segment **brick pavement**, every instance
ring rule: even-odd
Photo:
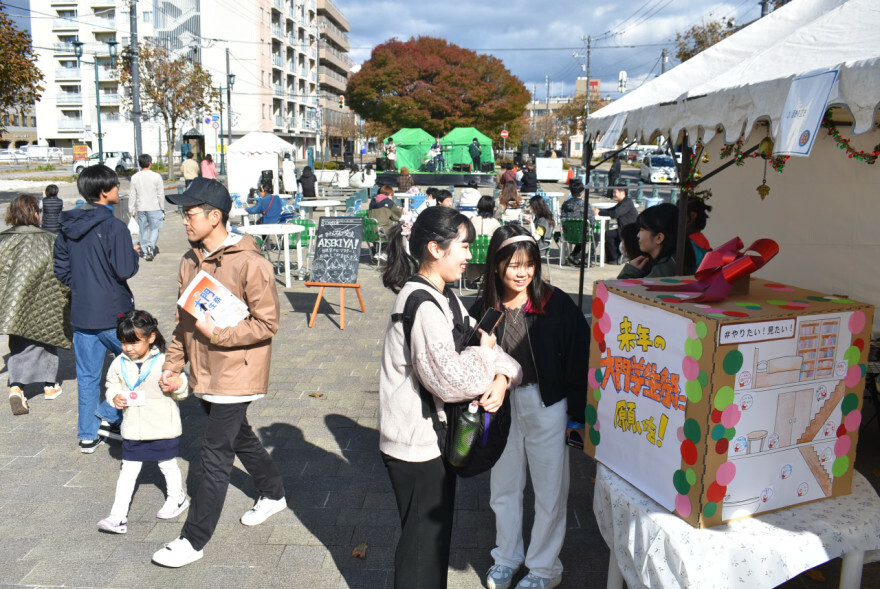
[[[64,392],[55,402],[33,397],[29,416],[13,417],[9,411],[0,411],[0,584],[6,586],[149,587],[172,586],[207,587],[379,588],[392,586],[393,551],[398,534],[398,519],[393,494],[377,449],[378,368],[384,330],[394,295],[383,288],[374,267],[362,264],[359,276],[368,313],[362,315],[353,296],[347,297],[346,330],[338,330],[338,292],[329,291],[313,330],[306,326],[316,293],[297,282],[288,290],[279,282],[283,317],[275,340],[268,397],[252,405],[249,419],[282,470],[290,508],[253,529],[242,526],[237,518],[253,504],[256,491],[237,461],[220,524],[201,561],[177,571],[150,565],[150,554],[179,533],[185,514],[170,523],[154,518],[163,501],[163,479],[154,464],[144,467],[131,509],[128,534],[119,536],[98,533],[95,523],[109,513],[122,451],[118,443],[103,446],[93,455],[82,455],[76,445],[76,384],[71,352],[62,353]],[[605,584],[608,553],[592,514],[592,460],[572,450],[567,540],[561,557],[567,570],[562,587],[591,587]],[[488,475],[459,481],[449,587],[479,587],[491,560],[489,553],[494,544],[493,516],[488,504]],[[138,305],[156,315],[166,336],[172,329],[178,260],[188,244],[178,219],[170,213],[159,241],[162,252],[153,263],[144,263],[131,283]],[[181,406],[184,425],[180,462],[190,492],[195,488],[190,466],[197,459],[204,420],[195,398],[188,398]],[[838,560],[819,568],[830,581],[823,583],[802,575],[786,585],[792,587],[836,586]],[[571,293],[577,293],[575,270],[553,268],[553,282]],[[861,469],[877,484],[877,453],[860,449]],[[865,586],[880,584],[880,569],[869,565],[865,573]],[[361,542],[369,543],[366,560],[353,558],[350,551]],[[612,277],[616,266],[588,272],[591,279]],[[871,429],[865,441],[875,450],[877,437]]]

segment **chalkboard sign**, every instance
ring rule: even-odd
[[[320,217],[316,237],[315,257],[312,267],[310,282],[326,283],[353,284],[357,282],[358,269],[363,231],[363,217]]]

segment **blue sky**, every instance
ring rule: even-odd
[[[485,0],[481,3],[470,0],[445,0],[441,2],[414,2],[410,0],[332,0],[343,11],[351,26],[351,56],[357,64],[369,58],[372,47],[394,37],[404,40],[421,35],[440,37],[459,45],[496,56],[531,89],[536,88],[538,99],[543,100],[547,91],[546,76],[550,75],[550,96],[571,95],[585,60],[572,54],[586,55],[584,37],[602,38],[591,45],[591,77],[601,79],[602,94],[616,96],[618,72],[626,69],[629,78],[628,89],[632,90],[646,78],[660,73],[660,55],[664,46],[674,55],[673,40],[676,33],[708,19],[733,16],[740,24],[760,17],[759,0],[731,0],[724,2],[708,0],[633,0],[629,2],[588,0]],[[667,67],[672,68],[677,62],[672,58]]]

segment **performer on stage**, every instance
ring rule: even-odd
[[[477,138],[475,137],[472,142],[469,146],[469,154],[473,162],[472,173],[480,173],[480,163],[481,159],[482,149]]]
[[[397,148],[393,139],[389,137],[385,146],[384,147],[384,152],[385,156],[392,166],[396,172],[397,166],[396,168]]]
[[[430,149],[427,155],[429,159],[433,164],[433,172],[442,172],[445,167],[445,160],[442,153],[442,145],[438,136]]]

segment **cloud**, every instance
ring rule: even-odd
[[[469,0],[447,0],[443,2],[413,2],[409,0],[385,0],[374,2],[359,0],[334,0],[351,25],[351,57],[357,64],[367,60],[373,47],[395,37],[402,40],[421,35],[440,37],[458,45],[494,55],[531,90],[536,86],[538,98],[543,99],[546,89],[546,77],[550,75],[551,95],[573,95],[576,77],[585,75],[582,68],[586,61],[584,36],[590,35],[597,39],[592,45],[590,64],[592,76],[601,80],[603,93],[616,94],[618,71],[626,70],[630,78],[630,90],[636,81],[660,72],[659,57],[664,46],[674,54],[673,41],[675,34],[707,19],[734,16],[740,24],[758,17],[757,2],[738,0],[707,3],[703,0],[640,0],[627,4],[605,0],[555,0],[539,2],[532,0],[510,0],[477,4]],[[603,38],[606,32],[620,33]]]

